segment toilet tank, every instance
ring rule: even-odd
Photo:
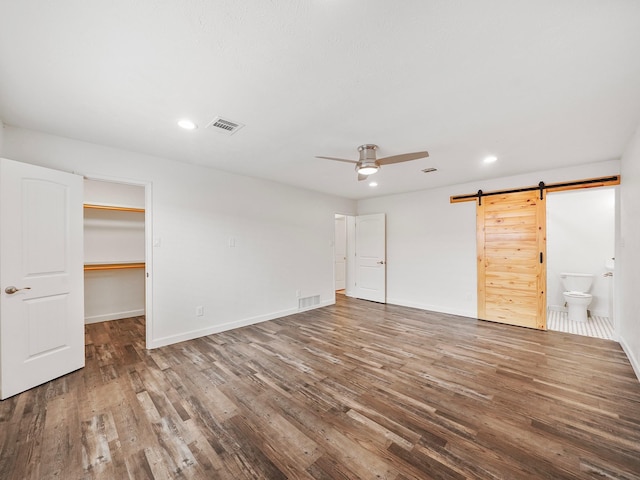
[[[569,291],[587,293],[591,287],[593,280],[594,274],[576,273],[561,273],[560,275],[563,285],[565,291]]]

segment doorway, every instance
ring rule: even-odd
[[[85,293],[85,323],[89,323],[139,317],[144,322],[146,334],[146,346],[151,344],[152,321],[151,230],[151,184],[132,180],[93,176],[85,178],[84,201]]]
[[[334,290],[338,293],[344,293],[346,286],[346,275],[347,267],[346,263],[347,259],[347,223],[345,215],[335,214],[335,221],[334,248],[334,276],[335,286]]]
[[[386,214],[379,213],[355,216],[336,214],[335,219],[334,248],[334,282],[335,290],[348,296],[380,303],[386,303]],[[344,277],[344,289],[337,288],[341,285]]]
[[[600,338],[614,339],[613,284],[615,272],[614,260],[615,242],[615,187],[596,188],[558,192],[550,192],[547,197],[547,250],[548,254],[547,271],[547,296],[548,300],[547,317],[548,329]],[[569,321],[561,274],[575,273],[592,275],[592,285],[588,293],[593,296],[587,308],[588,314],[586,322]]]

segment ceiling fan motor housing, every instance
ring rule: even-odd
[[[358,172],[365,175],[373,173],[379,169],[379,166],[376,160],[376,155],[377,145],[371,144],[365,144],[358,147],[360,157],[355,169]],[[361,171],[365,168],[365,172]]]
[[[370,160],[375,161],[376,159],[376,151],[378,146],[374,144],[365,144],[358,147],[358,151],[360,152],[360,161]]]

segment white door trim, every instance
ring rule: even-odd
[[[340,214],[335,214],[334,225],[334,291],[346,289],[347,253],[347,216]],[[343,277],[341,281],[338,280],[339,277]]]

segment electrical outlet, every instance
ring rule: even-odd
[[[196,309],[196,316],[203,316],[204,314],[204,307],[202,306],[197,306]]]

